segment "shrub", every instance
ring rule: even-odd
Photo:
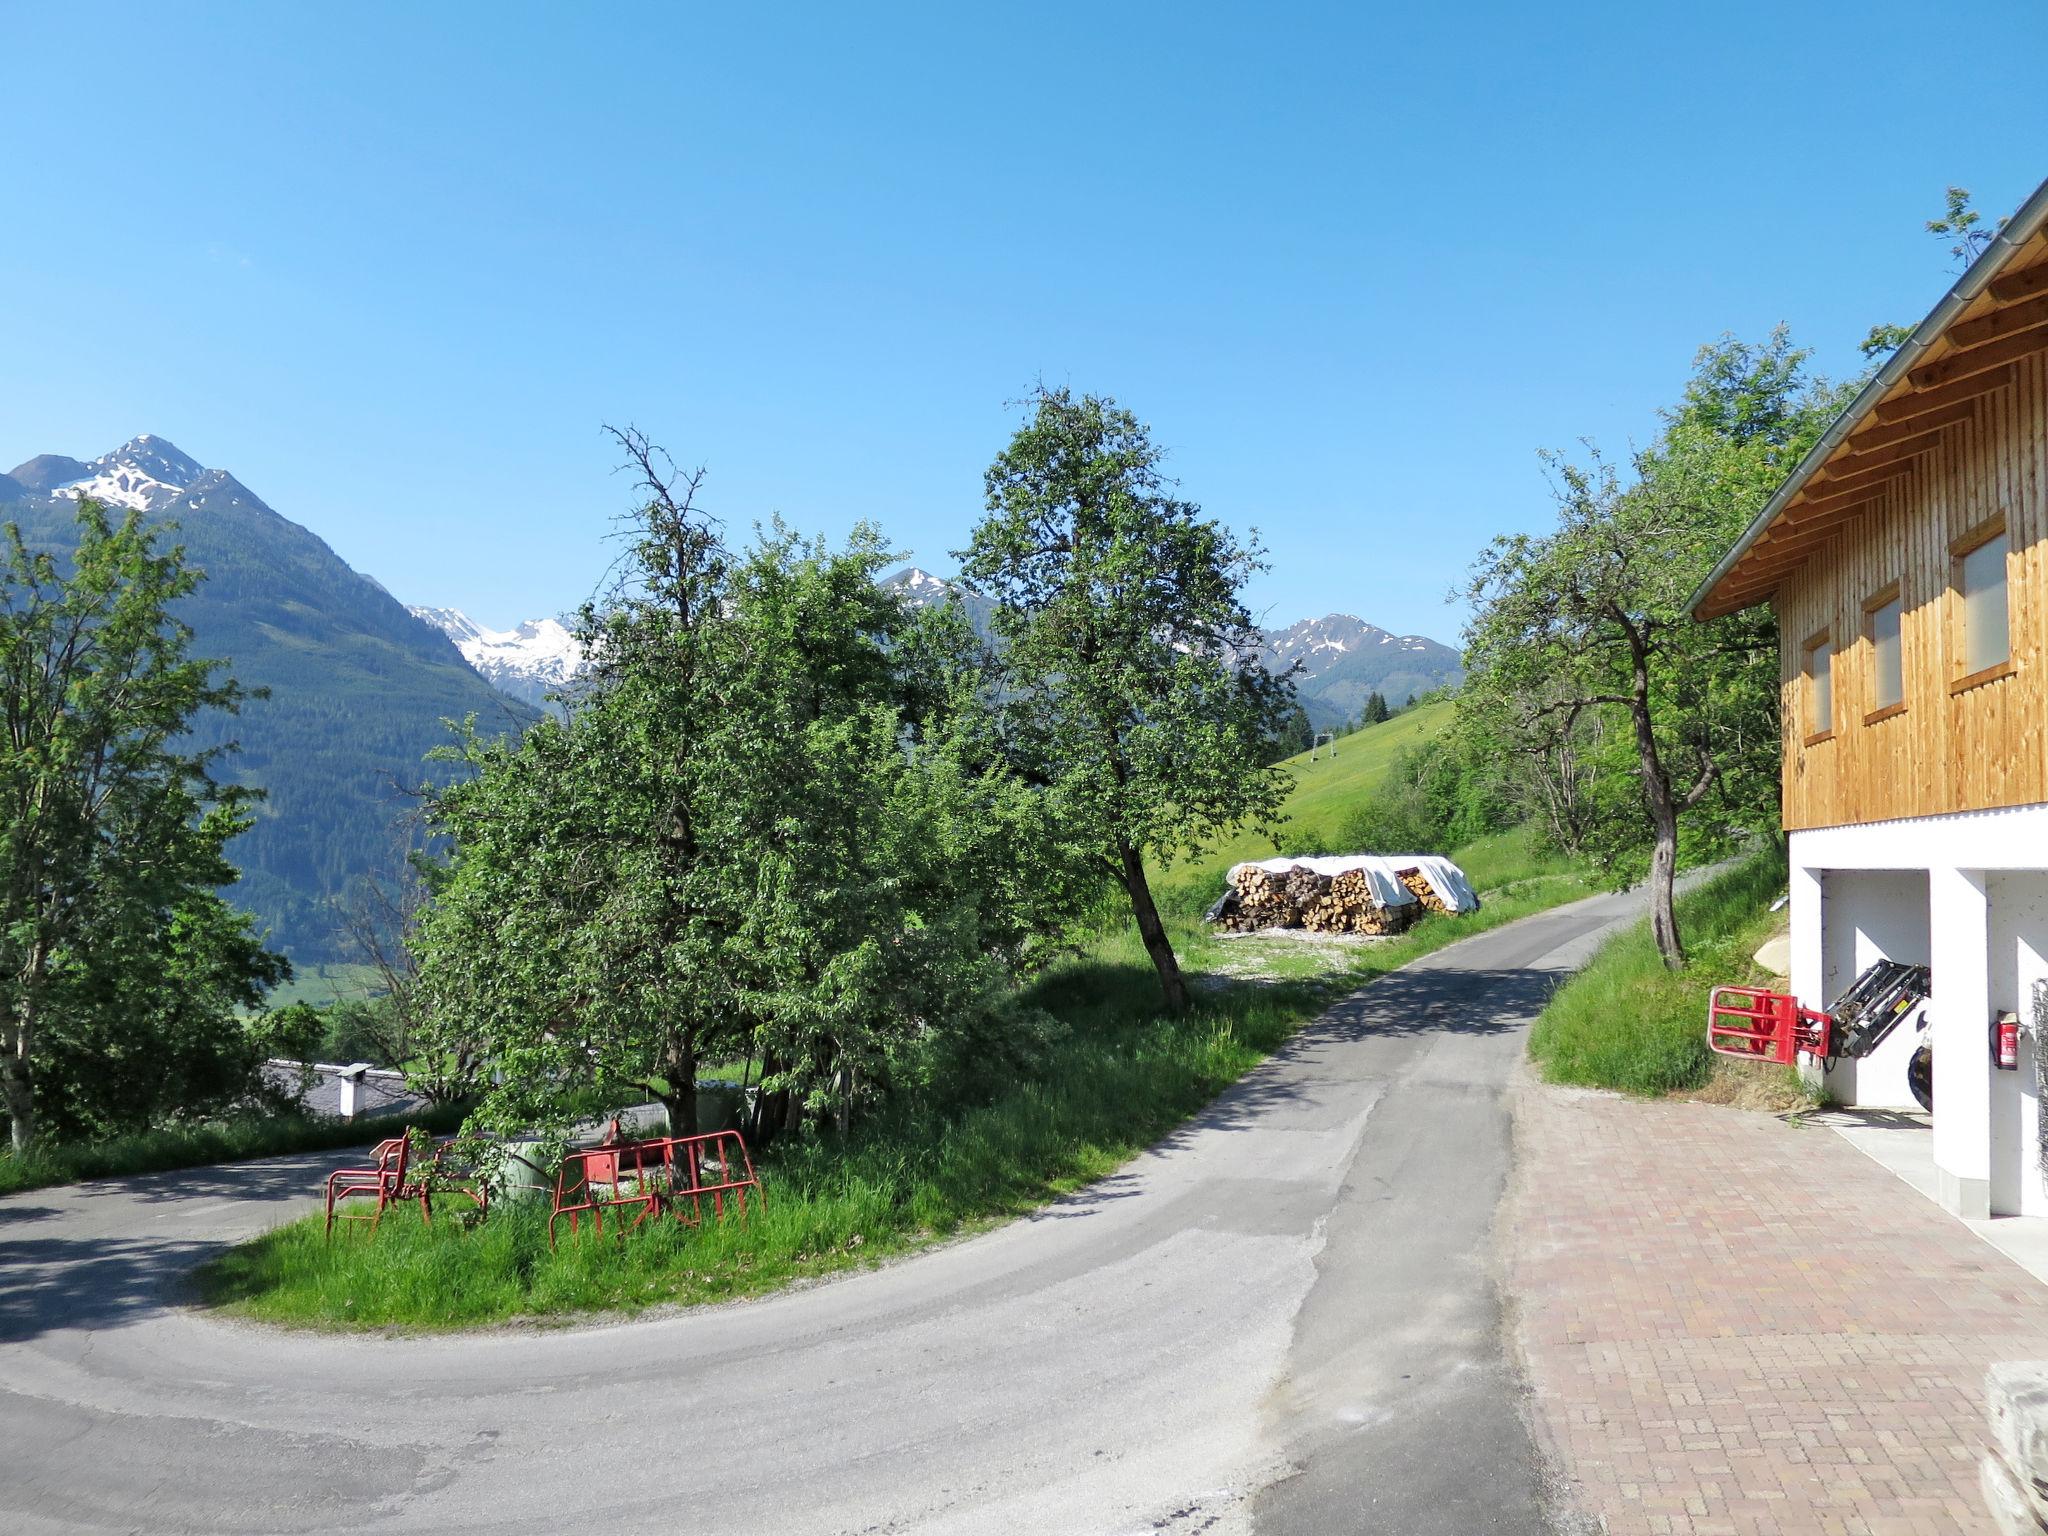
[[[1678,973],[1665,969],[1645,922],[1612,939],[1585,970],[1560,989],[1533,1028],[1529,1047],[1547,1080],[1653,1095],[1687,1091],[1705,1084],[1714,1060],[1705,1043],[1705,1007],[1712,985],[1745,980],[1753,971],[1749,956],[1773,925],[1768,903],[1785,887],[1784,855],[1774,848],[1758,852],[1678,900],[1679,921],[1689,949],[1689,964]]]

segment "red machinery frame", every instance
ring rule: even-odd
[[[1766,1060],[1792,1066],[1800,1053],[1823,1058],[1829,1056],[1832,1016],[1802,1007],[1795,996],[1744,986],[1723,986],[1712,990],[1708,1013],[1708,1045],[1715,1052],[1743,1059]]]
[[[549,1231],[550,1247],[556,1243],[556,1223],[566,1218],[572,1234],[580,1231],[580,1217],[589,1214],[595,1231],[602,1236],[606,1211],[618,1213],[614,1220],[623,1221],[626,1210],[638,1211],[622,1228],[629,1232],[662,1213],[692,1226],[702,1223],[704,1201],[711,1200],[716,1218],[724,1219],[727,1196],[731,1196],[742,1218],[748,1213],[748,1193],[765,1208],[765,1197],[742,1136],[731,1130],[702,1135],[613,1143],[567,1152],[557,1173]]]
[[[488,1214],[489,1190],[480,1178],[449,1166],[450,1154],[457,1144],[455,1137],[436,1141],[424,1171],[413,1162],[410,1136],[402,1135],[377,1143],[372,1152],[374,1167],[337,1169],[326,1179],[326,1234],[330,1239],[337,1221],[367,1221],[373,1233],[387,1207],[396,1202],[417,1201],[424,1224],[431,1225],[434,1196],[458,1196],[471,1202],[480,1214]],[[344,1200],[373,1200],[369,1213],[340,1209]]]

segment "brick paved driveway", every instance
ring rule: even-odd
[[[1524,1082],[1516,1103],[1516,1174],[1502,1226],[1508,1282],[1543,1446],[1567,1474],[1591,1530],[1700,1536],[1938,1536],[1993,1531],[1977,1491],[1977,1460],[1984,1447],[1983,1375],[1992,1361],[2048,1357],[2048,1289],[1831,1132],[1732,1109],[1685,1103],[1645,1103]]]

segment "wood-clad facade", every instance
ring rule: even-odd
[[[1916,1113],[1931,1097],[1930,1171],[1938,1200],[1960,1216],[2048,1215],[2048,593],[2048,183],[2041,185],[1791,473],[1694,596],[1693,613],[1706,620],[1768,601],[1781,627],[1783,821],[1789,835],[1790,989],[1807,1008],[1828,1009],[1879,960],[1927,967],[1932,982],[1924,1011],[1859,1055],[1809,1058],[1806,1067],[1838,1102]]]
[[[2007,384],[1975,397],[1895,479],[1784,577],[1773,596],[1781,637],[1784,826],[1792,831],[2048,802],[2048,456],[2048,353],[2038,352],[2012,366]],[[1966,670],[1955,572],[1959,553],[2001,528],[2007,537],[2006,586],[2011,655],[2005,668]],[[1878,692],[1878,648],[1872,619],[1894,595],[1898,602],[1900,701],[1886,705]],[[1829,721],[1816,720],[1813,651],[1823,636],[1828,644]]]

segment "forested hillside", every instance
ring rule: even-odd
[[[207,578],[177,609],[195,631],[194,655],[225,659],[244,687],[269,689],[269,697],[249,700],[240,717],[202,716],[197,732],[202,744],[236,738],[243,749],[224,764],[229,777],[265,789],[256,825],[227,849],[244,878],[228,895],[271,927],[273,943],[304,962],[339,954],[333,907],[362,876],[395,862],[396,825],[414,804],[409,793],[429,771],[424,755],[449,739],[442,721],[475,714],[485,731],[521,729],[536,712],[494,690],[469,667],[445,636],[417,619],[374,581],[354,571],[314,534],[280,515],[226,472],[199,468],[162,439],[140,439],[88,465],[45,454],[14,471],[22,490],[0,515],[19,524],[30,547],[72,548],[76,503],[65,481],[178,525],[177,539]]]

